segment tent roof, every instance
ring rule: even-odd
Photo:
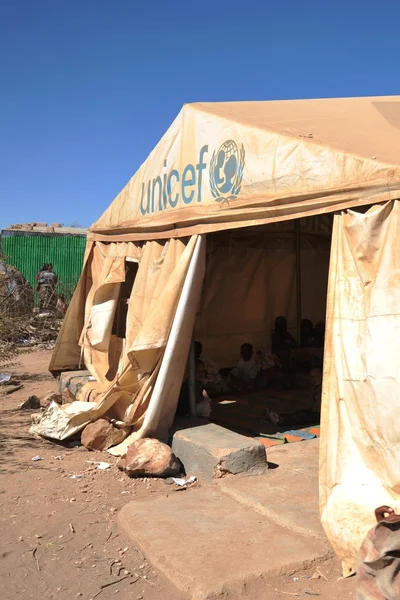
[[[309,144],[317,143],[356,155],[368,158],[373,158],[386,163],[400,166],[400,96],[388,96],[384,97],[373,97],[303,100],[296,100],[253,102],[198,103],[191,106],[197,110],[234,121],[241,124],[297,138],[304,137]]]
[[[91,229],[99,239],[146,239],[185,235],[260,224],[379,202],[400,197],[400,96],[381,97],[253,102],[198,103],[186,105],[148,158],[127,185]],[[220,148],[226,151],[219,165]],[[224,141],[234,141],[233,146],[223,146]],[[227,166],[229,153],[236,155]]]

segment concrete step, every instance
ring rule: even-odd
[[[279,525],[304,535],[309,535],[320,538],[325,538],[325,534],[320,522],[318,477],[319,473],[319,440],[311,440],[275,447],[269,449],[269,460],[278,468],[269,468],[268,477],[263,476],[226,478],[220,481],[219,485],[222,492],[227,494],[240,503],[264,515]]]
[[[129,503],[120,512],[120,522],[122,526],[152,564],[166,575],[176,587],[188,593],[193,600],[203,600],[238,589],[250,579],[289,571],[307,566],[317,559],[322,560],[332,554],[327,541],[317,536],[302,535],[280,525],[241,502],[237,502],[228,494],[221,491],[219,485],[171,493],[167,496]],[[254,481],[253,477],[240,477],[241,480]],[[265,474],[266,486],[269,476]]]
[[[320,522],[318,502],[318,479],[306,479],[302,473],[282,473],[279,479],[272,477],[259,476],[251,477],[240,477],[221,480],[220,485],[221,491],[240,503],[258,512],[277,524],[300,534],[312,536],[319,538],[325,538],[325,534]]]
[[[187,427],[174,432],[172,439],[172,449],[175,454],[182,462],[188,475],[196,475],[199,479],[208,480],[229,474],[248,473],[256,474],[264,473],[268,468],[265,447],[256,439],[244,436],[213,423],[204,422],[194,427]]]

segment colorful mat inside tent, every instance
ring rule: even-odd
[[[303,390],[266,390],[265,392],[234,394],[221,396],[213,401],[213,407],[211,418],[214,422],[248,436],[255,438],[268,447],[286,443],[291,443],[315,438],[320,436],[319,422],[315,422],[315,415],[311,415],[308,421],[307,413],[302,416],[301,423],[295,423],[296,414],[307,410],[309,406],[309,394]],[[285,425],[275,425],[270,422],[266,415],[267,408],[284,417]]]
[[[286,443],[290,443],[312,439],[320,437],[320,428],[319,424],[314,426],[291,430],[274,434],[265,434],[255,435],[256,438],[267,447],[273,446]]]

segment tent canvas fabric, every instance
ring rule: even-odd
[[[296,265],[296,245],[295,222],[288,221],[269,225],[215,233],[207,235],[206,262],[206,272],[195,324],[195,337],[202,342],[205,355],[221,368],[228,368],[236,365],[242,343],[251,343],[256,351],[269,351],[275,318],[281,314],[286,316],[290,333],[297,338]],[[300,220],[300,254],[301,276],[300,281],[302,314],[314,323],[325,320],[326,298],[332,226],[332,215],[323,215]]]
[[[398,336],[398,199],[400,195],[400,97],[361,98],[267,102],[214,103],[186,105],[151,154],[89,232],[82,275],[67,314],[49,368],[55,373],[85,364],[95,379],[82,390],[91,407],[84,411],[73,402],[68,409],[68,419],[58,419],[57,439],[64,439],[104,414],[123,420],[134,429],[127,441],[110,452],[123,456],[130,441],[149,435],[165,438],[174,416],[194,325],[211,352],[220,359],[228,342],[231,353],[241,340],[261,344],[271,326],[271,317],[280,305],[287,311],[291,328],[295,326],[293,219],[300,220],[303,241],[310,245],[301,248],[303,275],[310,282],[322,278],[315,298],[304,293],[303,302],[316,315],[326,296],[325,286],[331,223],[328,213],[335,213],[329,272],[326,349],[322,409],[320,488],[322,519],[327,535],[342,561],[345,575],[354,569],[358,547],[371,524],[376,505],[398,502],[396,407],[399,390],[396,343]],[[130,260],[139,265],[128,302],[125,338],[117,337],[114,330],[115,317]],[[238,306],[241,302],[244,329],[239,327]],[[251,288],[253,275],[260,290],[258,295]]]
[[[259,102],[202,103],[185,105],[176,119],[144,163],[104,213],[90,228],[95,239],[133,240],[177,237],[298,218],[359,205],[365,205],[398,198],[400,189],[400,97],[360,98]]]
[[[199,236],[192,236],[188,242],[174,239],[166,242],[151,241],[140,247],[133,244],[110,244],[104,253],[104,248],[92,247],[91,260],[82,274],[81,285],[86,278],[86,302],[71,302],[50,365],[50,370],[55,371],[77,368],[78,353],[65,355],[64,347],[79,346],[86,366],[95,380],[87,383],[81,393],[89,400],[96,399],[97,403],[93,410],[72,417],[57,439],[66,439],[84,427],[88,422],[93,421],[110,412],[114,417],[135,428],[134,439],[151,435],[166,438],[173,419],[186,361],[204,274],[205,244]],[[117,340],[112,330],[116,307],[115,299],[124,275],[123,264],[133,256],[141,260],[130,296],[125,343],[116,351]],[[165,354],[172,343],[174,361],[170,365],[161,390],[156,375],[165,368]],[[75,325],[82,310],[85,312],[85,321],[79,339]],[[178,305],[181,300],[185,303],[180,311],[180,322],[177,322]],[[184,295],[186,283],[190,280],[190,286]],[[77,299],[83,298],[77,289]]]
[[[332,245],[327,310],[322,409],[320,459],[320,501],[323,524],[328,537],[342,561],[344,574],[349,575],[354,572],[356,556],[366,534],[375,523],[374,511],[377,507],[387,505],[397,509],[400,505],[400,432],[398,422],[400,398],[400,355],[398,351],[400,332],[400,201],[373,207],[364,215],[351,211],[335,217]]]

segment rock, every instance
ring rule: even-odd
[[[126,459],[124,458],[120,458],[117,462],[117,468],[121,471],[125,471],[126,465]],[[123,479],[120,480],[123,481]]]
[[[113,426],[110,422],[105,419],[100,419],[87,425],[82,432],[81,441],[82,443],[87,449],[99,451],[105,450],[122,442],[128,436],[127,432]]]
[[[34,396],[31,396],[24,402],[19,406],[20,410],[38,409],[41,407],[39,398],[37,396],[33,395]]]
[[[42,402],[43,406],[48,406],[53,402],[58,403],[56,404],[62,405],[63,403],[63,395],[57,392],[53,392],[51,393],[50,393],[44,398]]]
[[[147,476],[160,477],[171,477],[179,474],[182,470],[182,466],[180,462],[175,456],[169,446],[155,439],[149,438],[144,438],[135,442],[128,447],[126,458],[125,471],[130,477],[143,477]]]
[[[70,448],[78,448],[81,444],[82,443],[78,440],[75,440],[71,442],[68,444],[69,449]]]

